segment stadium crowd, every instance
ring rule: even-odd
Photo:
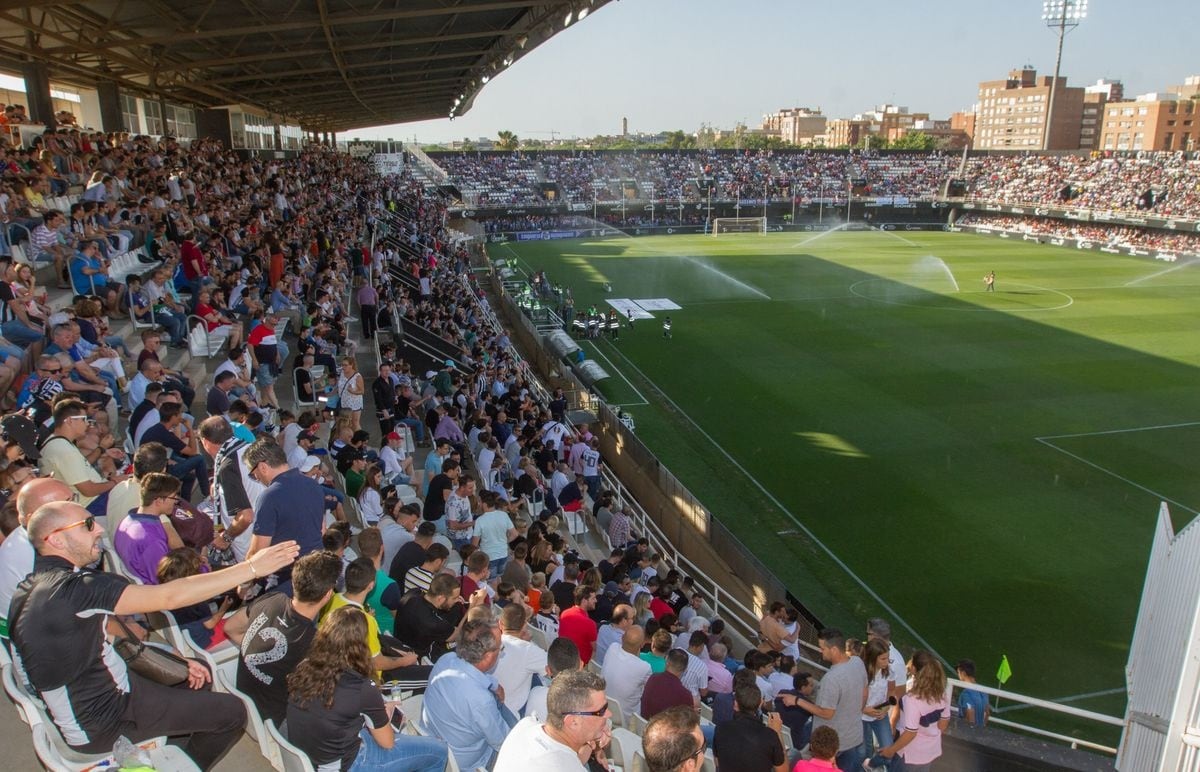
[[[771,200],[844,200],[849,184],[858,183],[863,196],[926,200],[941,196],[946,181],[959,175],[960,158],[938,152],[925,153],[801,151],[728,151],[525,153],[521,154],[437,153],[433,158],[446,168],[462,190],[478,197],[477,203],[538,204],[547,200],[535,182],[557,183],[567,203],[611,202],[622,198],[694,202],[706,199],[710,188],[714,198],[761,200],[765,193]],[[1012,204],[1059,205],[1102,211],[1141,212],[1176,218],[1200,218],[1200,161],[1183,152],[1143,152],[1131,155],[981,155],[968,157],[963,175],[967,198]]]
[[[1182,254],[1200,254],[1200,234],[1187,233],[1133,226],[1118,226],[1032,216],[1021,216],[971,212],[961,217],[956,221],[958,225],[1021,234],[1030,234],[1074,240],[1083,240],[1112,247],[1126,247]]]
[[[1200,218],[1200,160],[1182,152],[1146,152],[1125,156],[1093,155],[1000,155],[974,156],[968,159],[966,170],[969,198],[1019,204],[1050,204],[1106,211],[1143,211],[1166,217]]]
[[[629,511],[601,484],[599,443],[586,426],[567,426],[562,392],[540,398],[468,271],[467,252],[442,228],[447,206],[408,177],[381,178],[363,164],[315,145],[291,160],[242,159],[216,143],[72,133],[43,136],[45,163],[32,165],[27,152],[4,147],[8,222],[0,297],[9,412],[0,421],[0,637],[15,661],[14,681],[64,746],[81,753],[108,754],[119,738],[172,737],[199,768],[211,769],[238,740],[254,710],[321,769],[442,770],[452,755],[460,769],[585,769],[604,764],[616,724],[637,728],[650,770],[699,769],[707,745],[723,767],[758,769],[835,760],[840,769],[861,769],[871,734],[880,765],[898,753],[915,766],[936,758],[949,709],[942,666],[918,651],[906,665],[882,620],[871,620],[862,652],[838,630],[822,631],[820,653],[833,667],[819,680],[801,667],[796,611],[774,604],[744,657],[695,587],[634,531]],[[359,372],[356,348],[396,323],[425,326],[457,355],[420,374],[384,342],[370,373]],[[167,365],[168,349],[205,335],[226,341],[202,383]],[[184,644],[172,667],[149,667],[137,644],[151,634]],[[603,555],[589,561],[568,524],[583,520],[602,536]],[[292,377],[303,412],[283,410],[274,388],[278,377]],[[48,187],[56,175],[80,196],[62,213]],[[233,657],[232,682],[220,683],[204,655]],[[55,293],[38,286],[36,264],[54,264]],[[894,719],[885,719],[887,698],[909,693]],[[116,279],[112,265],[131,255],[137,264]],[[140,325],[125,336],[111,334],[131,317]],[[863,705],[864,688],[884,702]]]
[[[766,195],[775,200],[844,199],[850,180],[863,180],[871,195],[927,199],[935,197],[957,163],[956,158],[938,153],[893,155],[864,151],[834,153],[805,150],[801,151],[705,151],[534,153],[435,153],[431,157],[444,168],[473,205],[502,204],[541,204],[547,201],[535,182],[556,183],[568,203],[613,202],[624,196],[628,199],[697,202],[707,199],[711,187],[712,198],[760,200]]]

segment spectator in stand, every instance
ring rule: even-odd
[[[332,613],[315,638],[306,657],[287,678],[289,699],[286,724],[289,739],[323,770],[333,763],[343,770],[405,769],[417,772],[436,772],[444,769],[447,762],[447,748],[437,740],[394,732],[390,719],[399,706],[384,700],[375,681],[370,658],[364,643],[369,617],[345,606]]]
[[[587,586],[577,586],[574,591],[574,605],[561,612],[559,619],[558,635],[572,640],[579,650],[581,659],[586,666],[593,656],[598,630],[596,623],[588,615],[596,606],[596,590]]]
[[[960,692],[957,705],[959,717],[970,727],[981,727],[986,725],[991,713],[989,697],[984,693],[974,689],[966,688]],[[976,684],[976,672],[975,663],[969,659],[962,659],[956,665],[956,673],[959,679],[970,684]]]
[[[113,547],[125,567],[144,584],[156,584],[159,561],[170,551],[185,546],[171,521],[170,515],[176,511],[181,480],[170,475],[159,473],[149,473],[140,480],[140,507],[129,512],[117,528],[113,541]]]
[[[778,772],[786,772],[787,766],[781,734],[782,722],[779,713],[769,713],[765,726],[760,713],[763,697],[758,687],[752,684],[742,684],[734,690],[735,710],[733,718],[716,726],[712,746],[717,765],[726,771],[743,772],[747,771],[758,772],[768,769]]]
[[[455,641],[462,626],[467,621],[467,611],[485,604],[486,593],[481,590],[470,596],[464,609],[461,598],[458,579],[452,575],[438,574],[432,581],[427,591],[411,590],[403,595],[397,615],[395,628],[397,638],[423,657],[428,657],[436,663],[448,650],[448,646]]]
[[[494,675],[503,692],[504,705],[516,716],[525,715],[525,706],[535,678],[546,674],[548,662],[546,650],[531,642],[528,627],[528,611],[523,605],[510,604],[500,612],[501,648]]]
[[[568,770],[583,772],[593,760],[601,768],[608,768],[604,750],[611,738],[604,679],[587,671],[580,670],[564,673],[553,681],[547,695],[547,715],[544,722],[531,716],[517,723],[504,741],[494,767],[495,772],[564,772]]]
[[[791,772],[821,772],[838,769],[835,762],[838,747],[840,742],[835,730],[828,726],[824,726],[813,731],[809,747],[811,759],[798,761]]]
[[[207,497],[210,492],[210,477],[204,456],[201,451],[197,434],[184,422],[182,406],[174,402],[163,402],[159,407],[159,423],[148,428],[142,435],[142,442],[157,442],[171,451],[170,472],[182,481],[181,494],[185,500],[190,500],[194,486],[198,483],[203,496]]]
[[[933,763],[941,754],[941,738],[949,723],[951,710],[946,685],[946,677],[941,662],[928,651],[920,650],[915,652],[909,664],[909,669],[912,674],[912,686],[902,701],[900,721],[897,726],[899,734],[895,741],[879,751],[872,764],[880,757],[888,761],[898,755],[903,759],[903,769],[918,772],[929,772]]]
[[[332,597],[342,569],[342,561],[330,552],[316,551],[297,560],[292,571],[292,597],[279,592],[268,592],[233,613],[225,623],[225,634],[239,649],[236,687],[252,699],[264,720],[269,719],[281,724],[286,719],[287,695],[286,678],[304,658],[317,632],[316,619]]]
[[[679,649],[671,649],[666,658],[666,666],[664,672],[654,674],[646,681],[639,712],[647,720],[662,711],[677,706],[685,706],[693,710],[698,710],[699,705],[698,701],[681,681],[681,677],[687,668],[688,661],[686,652]]]
[[[490,621],[466,621],[458,635],[455,650],[441,657],[434,667],[423,702],[422,722],[430,735],[446,742],[460,769],[472,769],[490,766],[515,721],[515,717],[503,704],[495,678],[489,674],[497,663],[501,646],[499,629]]]
[[[648,721],[642,735],[642,748],[648,772],[699,772],[704,764],[707,742],[701,731],[701,727],[698,712],[686,706],[678,706],[661,711]]]
[[[29,520],[29,535],[38,552],[33,573],[19,586],[10,607],[9,631],[28,678],[69,746],[82,753],[109,753],[119,735],[136,742],[159,735],[187,738],[182,749],[202,770],[213,767],[242,735],[246,720],[245,709],[236,697],[209,691],[212,675],[200,662],[188,661],[188,682],[179,688],[165,687],[126,669],[125,663],[111,651],[104,629],[109,616],[148,613],[195,604],[288,565],[296,558],[297,545],[284,542],[262,552],[253,562],[160,585],[138,586],[117,575],[94,572],[86,567],[100,558],[103,532],[95,527],[95,517],[78,504],[66,502],[42,505]],[[62,629],[73,629],[74,635],[61,635]]]
[[[653,674],[650,664],[639,656],[645,640],[644,629],[633,624],[625,629],[620,642],[613,643],[606,655],[601,672],[609,686],[609,695],[620,704],[624,715],[628,717],[640,709],[644,690],[648,681]]]
[[[298,544],[301,555],[321,548],[322,525],[324,516],[323,495],[319,486],[310,479],[288,466],[281,447],[275,443],[273,438],[262,438],[245,450],[244,461],[250,477],[267,487],[258,500],[252,527],[253,535],[247,554],[247,559],[270,545],[293,541]],[[286,570],[278,579],[286,584],[288,575]]]
[[[17,495],[16,506],[19,525],[0,544],[0,633],[5,639],[10,637],[7,617],[11,600],[19,584],[33,571],[36,551],[27,529],[31,515],[44,504],[69,501],[73,494],[71,488],[57,480],[43,477],[31,480],[23,486]]]
[[[837,767],[844,772],[858,772],[866,757],[863,739],[863,725],[861,718],[867,695],[867,672],[861,658],[847,656],[845,649],[846,637],[838,630],[833,628],[820,631],[818,640],[821,656],[832,665],[821,681],[815,701],[798,698],[795,703],[814,715],[813,728],[830,725],[837,733],[841,743],[837,756]]]
[[[53,413],[53,432],[42,444],[40,465],[51,476],[62,481],[72,487],[79,497],[79,503],[95,516],[106,516],[108,495],[111,490],[126,479],[129,475],[112,473],[104,477],[91,465],[77,446],[77,442],[86,435],[91,421],[84,403],[73,399],[64,399],[55,405]],[[124,458],[119,449],[111,449],[107,453],[113,458]]]

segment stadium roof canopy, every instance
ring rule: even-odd
[[[258,107],[316,131],[334,131],[458,115],[466,111],[484,83],[532,49],[611,0],[157,0],[89,0],[85,2],[0,0],[0,64],[17,68],[31,59],[46,62],[52,80],[89,88],[108,78],[123,90],[201,107],[241,104]]]

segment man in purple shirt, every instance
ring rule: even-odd
[[[356,298],[360,308],[360,316],[364,338],[371,339],[377,327],[378,311],[378,293],[369,280],[363,280],[357,291]]]
[[[120,522],[114,537],[114,549],[127,569],[144,584],[157,584],[157,567],[159,562],[170,550],[183,547],[184,543],[170,522],[169,515],[175,510],[181,483],[179,479],[165,473],[149,473],[140,479],[141,506]]]

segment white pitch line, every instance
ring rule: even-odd
[[[1156,425],[1091,432],[1042,436],[1034,438],[1040,441],[1057,439],[1132,433],[1165,429],[1182,428],[1196,426],[1200,426],[1200,421],[1194,421],[1172,424]]]
[[[912,241],[899,235],[893,231],[890,230],[880,229],[885,233],[901,241],[911,247],[919,247],[919,245]]]
[[[655,387],[659,394],[703,436],[783,513],[814,543],[902,626],[925,648],[951,667],[951,662],[941,655],[876,592],[855,573],[773,494],[752,475],[721,445],[709,434],[660,388]],[[614,347],[616,351],[640,377],[652,385],[655,384],[624,353]]]
[[[1049,447],[1099,471],[1109,475],[1154,497],[1161,501],[1166,501],[1194,515],[1200,515],[1199,511],[1129,479],[1083,457],[1062,448],[1042,438],[1035,438],[1035,440]]]
[[[610,403],[622,406],[629,406],[650,405],[649,401],[612,361],[601,349],[598,343],[593,343],[593,348],[612,368],[630,387],[642,401],[637,403]]]

